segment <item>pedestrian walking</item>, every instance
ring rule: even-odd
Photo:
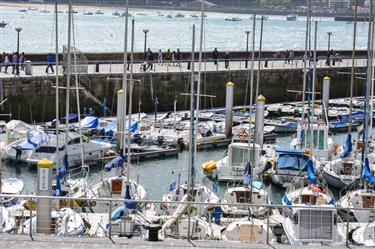
[[[172,64],[174,67],[175,64],[176,52],[174,49],[171,55],[172,57]]]
[[[9,55],[6,53],[4,53],[4,60],[3,58],[5,70],[4,72],[7,73],[9,72],[7,72],[10,60],[9,59]]]
[[[4,62],[5,53],[1,54],[0,55],[0,74],[2,71],[2,69]]]
[[[13,53],[12,58],[12,74],[16,74],[16,67],[18,63],[18,56],[17,52],[15,53]]]
[[[212,53],[213,61],[214,61],[214,65],[217,65],[218,63],[218,59],[219,53],[217,49],[218,48],[215,48]]]
[[[159,49],[158,56],[158,65],[163,65],[163,54],[161,50],[162,49]]]
[[[53,65],[54,61],[54,57],[50,52],[47,56],[47,66],[45,71],[48,75],[49,71],[50,68],[53,74],[54,72]]]
[[[225,69],[228,69],[229,67],[229,52],[226,52],[224,58],[225,65]]]
[[[292,50],[290,50],[289,55],[289,60],[293,65],[294,59],[294,51]]]
[[[146,53],[147,63],[147,68],[145,69],[149,70],[153,70],[153,64],[154,56],[150,48],[149,47]]]
[[[19,58],[19,61],[21,69],[24,70],[24,63],[26,59],[25,54],[26,53],[22,52]]]
[[[180,61],[181,59],[181,54],[180,49],[177,49],[176,56],[177,65],[180,67],[181,67]]]
[[[170,49],[168,49],[166,54],[166,58],[165,56],[167,64],[170,65],[171,57],[172,56],[171,53]]]
[[[288,64],[289,62],[289,50],[287,50],[285,54],[285,64]]]

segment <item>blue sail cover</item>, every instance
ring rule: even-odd
[[[305,171],[307,170],[307,162],[309,158],[308,156],[304,154],[304,150],[299,149],[281,148],[277,148],[276,150],[279,154],[279,156],[277,160],[276,167],[278,169],[288,170]]]
[[[127,202],[126,200],[130,200],[132,199],[130,195],[130,186],[128,185],[126,185],[125,197],[125,204],[126,208],[131,209],[136,209],[136,203],[134,202]]]
[[[126,207],[124,206],[120,206],[118,207],[113,211],[111,215],[111,219],[112,221],[120,219],[125,213],[126,209]]]
[[[81,128],[88,129],[94,129],[98,127],[99,121],[98,117],[91,116],[87,116],[81,120]],[[79,126],[78,122],[75,126],[77,129]]]
[[[39,148],[40,145],[48,140],[48,135],[44,133],[38,133],[26,138],[25,141],[22,142],[18,144],[12,145],[12,148],[22,150],[33,150]]]
[[[61,180],[69,171],[68,156],[69,155],[64,155],[63,161],[59,166],[59,171],[58,175]]]
[[[117,154],[117,156],[107,163],[104,168],[105,168],[105,171],[111,171],[112,169],[113,168],[122,167],[125,161],[125,159],[123,155],[121,154]]]
[[[346,139],[344,152],[343,153],[343,158],[346,158],[348,155],[349,157],[349,155],[352,150],[352,145],[351,134],[348,134]]]
[[[251,182],[251,166],[250,162],[247,162],[245,166],[245,169],[243,178],[243,182],[245,185],[249,185]]]
[[[363,173],[362,175],[363,179],[367,179],[372,185],[375,185],[375,176],[373,176],[369,167],[369,161],[367,157],[365,160],[364,166]]]
[[[310,158],[308,161],[308,180],[310,183],[317,184],[317,180],[315,176],[313,161]]]
[[[68,119],[70,122],[74,121],[78,119],[78,114],[76,113],[71,113],[66,116],[62,117],[62,120],[66,120],[68,117]]]

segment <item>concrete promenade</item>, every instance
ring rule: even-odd
[[[230,61],[229,66],[226,70],[224,61],[221,61],[216,65],[211,61],[202,63],[202,71],[207,72],[221,71],[222,72],[228,71],[249,70],[252,61],[248,61],[248,68],[245,67],[246,61]],[[278,70],[303,69],[303,60],[294,60],[293,62],[287,63],[283,60],[270,60],[269,62],[261,61],[260,68],[263,70]],[[96,72],[97,68],[96,64],[87,64],[87,74],[95,75],[96,74],[123,74],[123,64],[115,63],[117,64],[108,63],[103,64],[99,64],[99,72]],[[4,66],[0,74],[0,78],[23,77],[46,77],[44,76],[54,77],[55,75],[50,72],[49,74],[45,73],[46,65],[42,65],[33,65],[32,76],[28,75],[25,75],[25,71],[21,70],[19,76],[12,75],[12,67],[8,66],[8,73],[4,73]],[[177,63],[173,64],[163,64],[153,63],[154,69],[150,72],[163,73],[189,72],[188,66],[188,62],[183,62],[178,65]],[[347,68],[351,67],[351,59],[343,59],[342,62],[336,62],[335,66],[330,66],[333,68]],[[133,67],[133,73],[144,73],[142,64],[136,63]],[[366,66],[366,59],[355,59],[355,67],[362,67]],[[325,60],[319,60],[316,65],[317,68],[331,68],[325,64]],[[258,70],[258,62],[255,60],[255,69]],[[62,68],[60,65],[59,75],[63,75]],[[198,62],[195,62],[195,69],[198,70]],[[312,62],[310,67],[313,67]]]
[[[337,246],[332,245],[328,246],[317,244],[308,246],[304,245],[298,246],[271,244],[271,245],[255,243],[245,243],[221,241],[192,241],[192,244],[185,240],[165,239],[167,240],[156,242],[148,242],[147,240],[134,238],[133,239],[121,238],[113,238],[113,242],[108,238],[76,237],[60,237],[52,235],[50,236],[42,235],[34,236],[33,242],[28,235],[0,234],[0,248],[13,249],[24,249],[22,248],[33,249],[49,248],[58,249],[85,249],[89,248],[102,249],[129,248],[140,249],[156,248],[163,249],[173,249],[178,248],[191,249],[195,248],[238,249],[242,248],[253,249],[267,249],[271,248],[278,249],[302,249],[309,248],[330,249],[334,248],[341,249],[347,248],[345,245]],[[356,248],[354,245],[349,248]]]

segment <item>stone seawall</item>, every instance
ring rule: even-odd
[[[8,99],[4,106],[3,113],[12,113],[13,118],[20,119],[29,122],[51,121],[55,116],[55,98],[54,77],[24,77],[20,78],[2,78],[3,99]],[[140,111],[148,113],[154,112],[156,97],[159,103],[158,111],[168,111],[173,110],[175,99],[177,103],[177,110],[185,110],[189,108],[189,97],[181,95],[181,93],[188,93],[190,88],[190,73],[150,73],[146,74],[135,74],[133,78],[141,80],[135,83],[133,95],[133,111],[137,113],[141,101]],[[249,98],[246,90],[250,80],[248,80],[249,71],[235,71],[203,72],[201,93],[216,96],[216,98],[201,98],[201,108],[221,107],[225,106],[225,88],[227,81],[235,82],[234,105],[241,105],[248,104]],[[301,96],[294,93],[288,93],[287,90],[302,90],[302,72],[299,68],[289,70],[265,70],[261,72],[259,95],[263,94],[266,98],[266,103],[270,103],[301,100]],[[113,79],[122,75],[97,74],[81,76],[79,83],[102,102],[105,97],[108,109],[107,115],[116,114],[117,91],[121,88],[121,80]],[[318,82],[317,91],[321,91],[322,78],[327,75],[332,78],[331,89],[331,98],[345,97],[349,95],[350,74],[338,73],[344,71],[350,72],[350,69],[331,68],[331,69],[317,69],[317,78]],[[82,112],[90,107],[94,108],[96,115],[102,115],[102,107],[81,90],[80,99]],[[364,80],[355,80],[354,95],[363,95]],[[65,113],[65,90],[60,88],[60,113]],[[71,90],[70,112],[77,112],[75,91]],[[64,77],[60,77],[60,85],[65,84]],[[359,68],[356,72],[365,72],[364,68]],[[76,84],[73,77],[72,85]],[[254,83],[256,83],[256,71]]]

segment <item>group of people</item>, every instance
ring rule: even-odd
[[[293,62],[295,58],[294,51],[292,50],[288,50],[286,51],[285,60],[285,64],[293,64]]]
[[[5,52],[2,54],[0,54],[0,73],[3,72],[3,67],[4,69],[4,73],[8,73],[8,69],[11,65],[12,69],[12,74],[19,75],[19,69],[24,70],[24,65],[26,58],[24,53],[22,52],[20,55],[18,52],[14,52],[11,54],[5,53]]]
[[[219,52],[216,47],[212,52],[212,56],[214,64],[214,65],[218,66]],[[224,56],[224,63],[225,69],[228,69],[229,67],[229,52],[226,52]]]

